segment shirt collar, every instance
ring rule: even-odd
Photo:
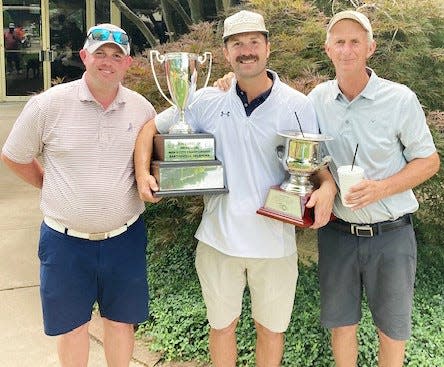
[[[378,82],[379,78],[376,74],[372,68],[366,67],[366,70],[370,77],[365,87],[358,96],[371,100],[374,100],[376,97],[376,93],[378,89]],[[343,96],[343,94],[339,87],[337,79],[332,80],[331,97],[333,99],[337,99],[341,96]]]
[[[273,82],[272,86],[267,90],[261,94],[257,97],[254,99],[261,99],[265,100],[269,95],[270,94],[274,84],[274,76],[271,72],[267,70],[267,74],[268,78],[272,80]],[[246,98],[246,96],[245,92],[239,87],[238,83],[236,83],[236,92],[238,96],[239,96],[242,100],[244,95]]]
[[[93,95],[92,94],[87,84],[86,79],[86,72],[85,72],[80,80],[79,98],[83,103],[84,101],[91,102],[97,102]],[[126,103],[126,96],[124,92],[124,90],[121,84],[119,84],[119,87],[118,92],[114,100],[108,108],[108,110],[111,109],[115,109],[120,105]]]
[[[240,99],[241,100],[246,112],[247,116],[250,116],[254,110],[262,104],[269,96],[272,90],[274,83],[274,76],[271,72],[267,71],[267,74],[268,78],[272,80],[273,82],[272,86],[268,89],[262,93],[250,102],[248,102],[247,94],[239,87],[238,83],[236,83],[236,91],[237,95]]]

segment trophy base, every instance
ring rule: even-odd
[[[298,218],[281,214],[263,207],[262,207],[256,212],[259,214],[287,223],[294,225],[298,227],[305,228],[310,227],[313,223],[314,222],[312,217],[308,215],[301,218]]]
[[[193,161],[197,160],[201,161],[206,160],[215,160],[215,141],[213,135],[205,133],[196,133],[192,134],[155,134],[154,139],[153,160],[174,162],[185,161]]]
[[[313,217],[313,210],[305,207],[305,204],[308,200],[310,194],[303,195],[299,195],[282,190],[279,186],[272,186],[269,191],[264,206],[257,210],[257,213],[278,220],[303,228],[311,226],[314,222]]]
[[[159,197],[166,196],[182,196],[193,195],[216,194],[228,192],[225,182],[224,170],[221,162],[217,160],[211,161],[191,161],[173,162],[153,161],[151,165],[151,173],[156,179],[160,189],[154,195]]]

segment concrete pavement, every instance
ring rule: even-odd
[[[56,347],[56,338],[43,335],[42,316],[39,293],[39,264],[37,254],[39,230],[42,217],[39,207],[39,190],[28,185],[12,174],[4,165],[0,163],[0,350],[0,367],[53,367],[58,366],[58,361]],[[105,367],[106,363],[101,342],[102,338],[101,321],[96,315],[91,322],[90,332],[91,336],[89,367]],[[16,118],[23,107],[23,103],[11,102],[0,103],[0,147],[2,147]],[[159,360],[159,356],[148,353],[140,341],[134,353],[135,359],[130,366],[154,366]]]

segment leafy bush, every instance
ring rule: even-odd
[[[369,61],[369,65],[381,76],[405,84],[415,91],[427,111],[443,110],[444,70],[444,50],[443,46],[444,32],[444,14],[440,0],[407,0],[400,2],[385,0],[376,0],[370,5],[361,6],[360,10],[367,14],[372,22],[377,46],[376,52]],[[257,10],[263,14],[270,32],[271,50],[269,66],[290,81],[295,81],[299,90],[307,92],[319,82],[334,77],[334,69],[324,50],[325,30],[328,19],[320,10],[331,10],[338,11],[351,8],[360,1],[343,1],[320,0],[316,2],[319,8],[315,7],[314,2],[299,0],[251,0],[229,11],[233,13],[241,8]],[[205,22],[194,25],[191,32],[181,37],[178,41],[157,46],[156,48],[161,54],[174,51],[183,51],[201,54],[206,51],[212,51],[214,60],[211,76],[212,82],[231,69],[221,53],[222,41],[222,21],[212,23]],[[145,52],[143,57],[138,57],[128,73],[125,83],[147,97],[159,109],[167,105],[156,88],[148,61],[149,53]],[[159,72],[160,81],[165,85],[161,72]],[[202,75],[207,71],[203,70]]]
[[[431,130],[434,137],[434,141],[440,155],[441,161],[440,171],[433,177],[415,189],[415,194],[420,204],[420,208],[415,214],[415,228],[418,239],[423,243],[444,247],[444,234],[443,230],[444,222],[443,212],[444,204],[444,164],[443,160],[444,154],[444,138],[443,134],[436,131],[433,127]]]

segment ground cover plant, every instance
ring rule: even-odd
[[[155,211],[148,208],[145,217],[150,228],[149,277],[151,296],[151,319],[138,330],[139,336],[152,338],[151,349],[162,352],[165,359],[195,360],[208,363],[207,324],[205,316],[205,308],[200,292],[198,280],[194,268],[194,241],[189,239],[197,224],[186,219],[190,214],[182,199],[160,203]],[[406,366],[417,367],[436,367],[444,365],[444,319],[441,317],[444,311],[444,297],[442,289],[442,274],[444,259],[444,252],[441,246],[421,243],[418,248],[418,269],[416,282],[415,305],[413,316],[413,334],[407,348],[406,359]],[[283,366],[334,366],[329,346],[329,333],[319,326],[319,297],[317,273],[317,264],[308,265],[300,265],[300,272],[292,320],[286,335],[286,341]],[[254,343],[255,333],[250,315],[249,298],[247,293],[243,307],[243,312],[237,332],[239,349],[239,366],[254,366]],[[364,306],[363,318],[360,328],[360,349],[359,366],[376,366],[377,342],[370,314]],[[155,235],[157,226],[164,221],[175,228],[176,239],[163,243],[162,236]]]
[[[323,51],[326,24],[331,12],[361,4],[373,22],[378,49],[369,64],[379,75],[408,85],[416,92],[428,115],[443,110],[444,64],[444,13],[440,0],[406,0],[401,2],[377,0],[368,5],[361,1],[312,0],[251,0],[243,3],[242,8],[255,9],[263,13],[270,31],[272,51],[269,64],[289,84],[306,93],[321,81],[334,77],[333,70]],[[147,255],[151,296],[150,320],[138,328],[138,336],[151,339],[151,349],[162,351],[165,359],[194,360],[208,362],[207,323],[205,319],[205,309],[194,267],[194,254],[196,242],[193,235],[197,227],[202,209],[202,199],[198,197],[163,199],[157,205],[148,205],[144,214],[149,232],[150,245]],[[444,367],[444,293],[443,285],[444,261],[444,235],[442,230],[444,223],[444,169],[442,165],[438,175],[414,190],[422,206],[415,216],[415,228],[418,240],[418,264],[413,321],[413,335],[407,346],[405,365],[411,367]],[[293,317],[287,333],[283,366],[306,366],[326,367],[333,365],[329,344],[329,333],[319,326],[319,297],[316,263],[309,265],[301,265]],[[176,42],[156,47],[161,53],[179,50],[200,53],[210,50],[214,56],[212,81],[229,70],[221,54],[221,21],[213,23],[201,23],[194,26],[192,31]],[[125,81],[126,85],[142,93],[161,111],[167,104],[159,94],[153,80],[147,57],[137,58]],[[248,292],[238,330],[239,366],[254,366],[254,329],[250,316]],[[359,367],[376,365],[377,342],[370,314],[365,306],[360,329]],[[442,159],[444,152],[443,134],[433,129],[435,140]]]

